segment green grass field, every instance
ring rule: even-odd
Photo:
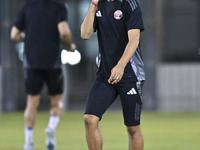
[[[169,113],[147,112],[143,112],[142,117],[141,126],[144,138],[145,146],[144,150],[200,150],[200,113]],[[83,112],[69,112],[62,115],[60,124],[59,124],[56,132],[58,145],[57,150],[87,150],[87,147],[85,137],[85,133],[83,119]],[[104,150],[128,150],[128,140],[125,126],[123,124],[123,120],[122,115],[120,111],[108,111],[104,116],[100,124],[101,129],[104,141]],[[22,150],[24,142],[24,134],[23,117],[23,113],[13,113],[9,114],[0,114],[0,150]],[[35,150],[45,150],[45,139],[44,130],[48,122],[48,112],[38,112],[37,120],[34,132],[34,138]]]

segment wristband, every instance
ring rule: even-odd
[[[97,11],[98,13],[98,3],[93,3],[91,0],[91,4],[95,5]]]

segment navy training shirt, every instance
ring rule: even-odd
[[[111,74],[111,70],[115,67],[122,56],[125,50],[125,48],[128,42],[128,31],[132,29],[140,29],[142,32],[144,29],[140,4],[138,0],[113,0],[115,1],[100,0],[98,7],[98,9],[100,12],[95,15],[94,30],[97,31],[98,40],[99,48],[99,54],[98,58],[99,62],[98,65],[97,78],[106,82]],[[135,53],[125,68],[123,77],[120,82],[132,82],[141,81],[145,80],[144,66],[141,54],[140,48],[138,47]]]
[[[44,69],[61,68],[61,59],[60,57],[61,51],[59,47],[60,43],[60,38],[58,28],[58,24],[63,21],[67,21],[67,10],[64,4],[55,1],[49,0],[33,0],[25,5],[19,14],[15,25],[20,31],[24,31],[26,35],[25,42],[24,64],[24,68],[39,69]]]

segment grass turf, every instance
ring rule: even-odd
[[[147,112],[143,112],[142,115],[141,126],[144,138],[145,146],[144,150],[200,150],[200,118],[199,120],[200,113],[185,113],[169,113]],[[83,112],[68,112],[61,115],[61,120],[59,124],[56,132],[57,138],[57,150],[87,150],[87,147],[85,137],[85,133],[83,119]],[[108,111],[104,116],[100,124],[104,142],[104,150],[128,150],[128,140],[125,126],[123,124],[123,120],[122,115],[120,111]],[[22,150],[24,142],[24,136],[23,113],[12,113],[10,114],[0,114],[0,150]],[[35,150],[45,150],[45,137],[44,130],[48,122],[48,112],[38,112],[35,129],[34,130],[34,144]]]

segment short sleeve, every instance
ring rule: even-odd
[[[66,6],[63,4],[61,5],[60,6],[57,19],[57,23],[59,23],[63,21],[67,21],[68,19],[68,15],[67,6]]]
[[[26,11],[26,7],[24,7],[20,12],[18,15],[17,19],[14,25],[21,31],[23,31],[25,28],[25,23]]]
[[[126,2],[127,18],[126,16],[127,27],[127,31],[133,29],[140,29],[142,32],[144,29],[143,21],[142,17],[142,13],[140,4],[138,0],[127,0]]]

